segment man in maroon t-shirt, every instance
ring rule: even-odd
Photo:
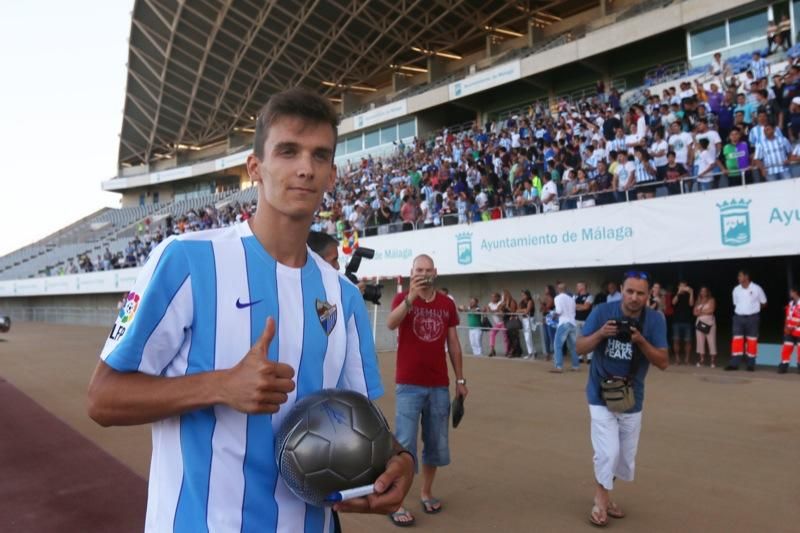
[[[437,273],[432,258],[421,254],[412,263],[410,287],[408,291],[397,294],[392,303],[392,310],[386,322],[391,331],[399,328],[396,373],[396,439],[416,457],[417,436],[421,418],[423,449],[422,459],[423,471],[423,484],[421,490],[421,502],[424,513],[435,514],[442,510],[441,502],[432,496],[432,486],[437,468],[449,464],[448,427],[450,407],[446,347],[456,378],[456,394],[465,398],[468,392],[462,369],[462,352],[456,329],[459,322],[456,306],[450,298],[436,290],[433,284]],[[390,517],[396,525],[408,525],[415,520],[409,511],[402,507]]]

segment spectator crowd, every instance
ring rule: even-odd
[[[577,101],[560,100],[552,109],[539,102],[504,119],[455,130],[444,129],[424,140],[400,141],[392,155],[380,158],[367,157],[340,167],[334,189],[326,193],[311,229],[346,239],[354,234],[370,235],[544,213],[789,178],[800,175],[800,59],[790,59],[781,72],[755,51],[744,75],[735,75],[719,53],[715,55],[708,72],[657,93],[645,88],[624,101],[619,92],[598,80],[594,96]],[[141,266],[153,247],[170,235],[225,226],[250,218],[256,202],[237,203],[218,209],[211,205],[153,224],[146,218],[124,250],[95,256],[83,254],[54,269],[56,275]]]
[[[236,202],[219,208],[209,205],[199,209],[192,209],[178,217],[168,216],[155,224],[149,217],[138,223],[135,234],[122,251],[112,252],[108,245],[103,254],[97,254],[93,262],[89,253],[83,253],[73,258],[69,258],[66,265],[59,265],[47,275],[75,274],[143,266],[151,251],[166,238],[178,234],[230,226],[235,223],[248,220],[255,212],[256,202]]]
[[[312,229],[340,236],[352,230],[367,235],[563,210],[800,176],[800,147],[800,64],[792,59],[780,73],[756,51],[744,75],[734,75],[718,53],[708,73],[655,94],[646,89],[624,105],[618,92],[598,81],[596,95],[576,102],[560,101],[553,111],[540,103],[505,119],[454,131],[446,129],[424,141],[419,139],[399,144],[392,156],[349,162],[340,171],[335,190],[327,195]]]

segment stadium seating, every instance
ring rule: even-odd
[[[257,188],[251,187],[243,190],[195,196],[165,203],[114,209],[103,209],[31,245],[0,258],[0,279],[12,279],[56,274],[69,269],[70,261],[77,263],[79,256],[86,255],[94,262],[108,250],[113,255],[124,254],[131,241],[149,228],[151,233],[163,227],[169,216],[174,222],[207,209],[222,210],[237,204],[250,205],[256,201]],[[645,88],[652,94],[659,94],[666,88],[703,77],[708,71],[708,65],[698,65],[688,69],[684,61],[656,67],[647,73],[642,86],[625,91],[625,80],[612,80],[611,86],[624,92],[623,109],[643,99]],[[556,116],[567,108],[584,108],[593,103],[595,87],[587,87],[552,99],[533,102],[528,105],[504,110],[494,115],[494,119],[500,124],[527,117],[532,108],[544,113],[543,117]],[[368,158],[363,169],[348,174],[344,181],[340,176],[338,187],[342,198],[361,188],[353,185],[366,176],[371,177],[379,160],[373,161]],[[459,140],[471,139],[474,123],[468,122],[452,125],[437,132],[416,146],[427,146],[429,153],[435,138],[452,135]],[[533,47],[515,50],[507,57],[528,55],[561,44],[571,37],[563,33]],[[460,78],[463,74],[458,72],[432,83],[415,86],[405,91],[402,96],[413,95]],[[743,53],[726,59],[732,71],[740,76],[749,66],[751,53]],[[800,45],[795,45],[787,53],[779,52],[767,58],[773,65],[773,70],[784,68],[783,59],[800,57]],[[403,168],[415,166],[421,168],[419,160],[405,159],[405,154],[395,154],[383,161]],[[506,199],[507,205],[498,207],[502,216],[513,216],[521,212],[508,204],[511,199]]]

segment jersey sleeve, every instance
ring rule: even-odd
[[[122,372],[141,372],[158,376],[178,353],[185,339],[186,333],[191,327],[193,316],[193,304],[188,262],[180,241],[170,237],[154,249],[138,277],[132,290],[127,296],[99,357],[115,370]]]
[[[380,374],[375,346],[368,314],[363,300],[357,288],[348,281],[340,280],[347,320],[346,325],[346,332],[347,338],[345,359],[340,384],[344,388],[357,391],[372,399],[380,398],[384,392]]]
[[[647,314],[647,322],[645,325],[645,329],[650,330],[646,332],[646,338],[655,348],[662,349],[668,348],[666,326],[666,320],[662,312],[656,311],[650,311],[644,310]]]
[[[763,148],[761,143],[756,144],[754,159],[763,161],[764,154],[763,153]],[[752,138],[751,140],[751,144],[753,144]],[[751,132],[751,136],[752,134],[754,132]]]

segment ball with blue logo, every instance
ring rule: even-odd
[[[379,409],[366,397],[354,391],[334,389],[326,389],[307,396],[296,402],[283,421],[276,437],[275,449],[276,459],[280,474],[288,487],[297,497],[312,505],[321,506],[326,504],[326,499],[335,492],[371,484],[385,471],[386,464],[393,454],[393,440],[387,421]]]

